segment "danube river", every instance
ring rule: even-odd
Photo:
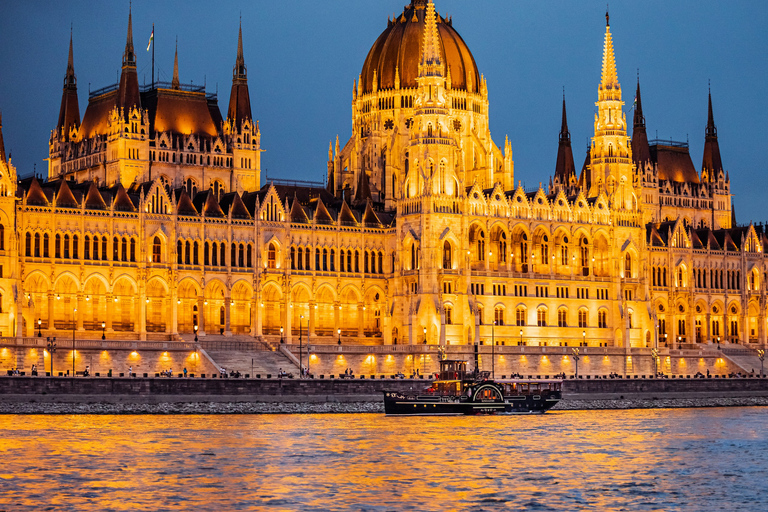
[[[768,407],[737,408],[591,411],[556,411],[540,416],[454,417],[389,417],[379,414],[336,415],[82,416],[0,415],[0,510],[371,510],[766,510],[768,473]]]

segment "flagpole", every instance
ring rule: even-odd
[[[151,75],[152,79],[152,86],[154,89],[154,77],[155,57],[155,46],[156,45],[152,44],[152,71]],[[154,43],[153,38],[154,40],[154,24],[153,22],[152,31],[152,43]]]

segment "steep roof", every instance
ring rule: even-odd
[[[711,91],[708,96],[708,120],[705,133],[705,143],[702,164],[702,170],[706,170],[709,177],[714,177],[723,170],[719,147],[716,127],[714,122],[711,95]]]
[[[247,119],[252,119],[252,116],[247,78],[247,68],[244,61],[242,37],[242,25],[239,29],[237,56],[235,65],[233,69],[233,78],[228,111],[227,116],[230,121],[234,121],[235,125],[239,127],[242,122]]]
[[[563,97],[561,126],[555,172],[555,177],[559,179],[562,183],[568,183],[571,177],[575,175],[575,167],[571,144],[570,135],[567,124],[566,108],[565,97]]]
[[[105,201],[97,187],[95,182],[91,181],[85,200],[85,209],[107,209],[107,205]]]
[[[129,196],[122,184],[118,183],[115,194],[114,205],[114,209],[120,211],[132,212],[137,211],[134,204],[129,197]]]
[[[691,159],[688,148],[686,144],[667,142],[658,142],[649,148],[652,161],[657,164],[658,172],[658,178],[661,180],[692,183],[700,183],[700,179]]]
[[[185,216],[198,216],[199,214],[192,201],[187,193],[182,187],[177,204],[177,214]]]
[[[58,192],[56,198],[56,207],[74,208],[78,208],[80,205],[78,201],[75,198],[72,191],[68,185],[66,180],[61,180],[58,184]]]
[[[638,79],[635,100],[635,106],[633,124],[633,128],[631,144],[633,160],[638,169],[651,160],[650,150],[646,130],[645,119],[643,114],[640,89],[639,78]]]

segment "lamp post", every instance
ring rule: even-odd
[[[105,340],[105,323],[106,322],[102,321],[102,340]]]
[[[680,349],[681,345],[681,337],[682,336],[678,335],[678,343],[677,348]]]
[[[495,326],[497,322],[494,318],[494,321],[492,325],[492,378],[495,378]]]
[[[196,323],[193,327],[193,329],[195,336],[194,341],[197,342],[198,340],[198,326]]]
[[[583,338],[583,342],[582,346],[587,346],[586,343],[586,333],[584,330],[582,333]]]
[[[572,358],[574,359],[575,363],[575,377],[578,378],[578,362],[580,357],[579,356],[579,348],[572,348]]]
[[[717,339],[717,347],[719,351],[720,349],[720,336],[718,336]]]
[[[654,378],[658,376],[657,359],[658,355],[658,351],[654,348],[651,352],[654,365]]]
[[[520,344],[522,347],[523,343],[523,331],[521,328],[519,332],[520,336]]]
[[[763,367],[764,366],[765,350],[761,349],[760,348],[757,352],[759,358],[761,362],[761,366],[760,375],[762,377],[764,376]]]
[[[40,337],[42,336],[41,331],[41,318],[39,318],[38,321],[38,337]]]
[[[303,364],[303,354],[302,335],[302,331],[303,315],[300,315],[300,333],[299,337],[300,345],[299,349],[300,359],[300,373],[302,378],[304,377]]]
[[[339,328],[337,328],[338,340],[338,345],[341,345],[341,329]]]
[[[280,336],[281,334],[280,343],[283,344],[284,342],[283,336],[284,330],[284,329],[281,325],[280,330]]]
[[[76,327],[77,323],[76,318],[77,309],[75,308],[73,312],[73,367],[73,375],[71,376],[75,377],[76,350],[75,347],[75,337]]]
[[[668,346],[667,343],[668,334],[666,333],[664,333],[664,344],[666,348]]]
[[[49,336],[47,339],[47,351],[49,352],[50,358],[50,363],[51,370],[50,372],[52,378],[53,376],[53,355],[56,351],[56,347],[55,338],[51,339]]]
[[[427,329],[425,325],[423,328],[424,339],[424,343],[426,346],[427,342]],[[425,367],[425,352],[422,352],[422,372],[424,371]]]

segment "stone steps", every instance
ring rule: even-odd
[[[297,370],[293,364],[280,352],[276,352],[261,350],[254,351],[234,350],[206,350],[211,359],[216,363],[217,367],[224,368],[229,372],[234,370],[242,373],[254,375],[259,374],[263,376],[270,374],[276,377],[281,367],[284,371],[297,375]]]
[[[739,367],[745,372],[748,373],[754,372],[755,375],[759,375],[761,366],[761,362],[758,356],[754,354],[747,354],[731,355],[723,354],[725,358],[729,359],[733,363]],[[763,366],[764,370],[768,375],[768,365]]]

